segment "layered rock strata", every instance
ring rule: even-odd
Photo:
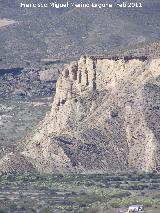
[[[26,138],[26,146],[24,150],[21,154],[37,171],[46,173],[69,172],[101,173],[103,172],[132,170],[143,171],[151,171],[160,168],[160,59],[152,59],[148,60],[146,57],[126,58],[125,59],[82,56],[79,61],[73,62],[64,69],[57,82],[55,95],[51,111],[47,113],[45,118],[35,129],[31,135]]]

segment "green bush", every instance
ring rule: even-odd
[[[117,208],[121,207],[121,204],[117,202],[111,202],[110,205],[112,208]]]

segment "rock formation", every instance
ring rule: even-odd
[[[160,166],[160,58],[148,59],[144,57],[138,58],[113,58],[82,56],[78,62],[73,62],[64,69],[57,82],[56,91],[51,111],[47,113],[45,118],[25,140],[25,146],[24,150],[21,154],[26,160],[30,164],[38,171],[47,173],[68,172],[84,172],[89,173],[132,170],[143,171],[149,171],[154,170]],[[2,167],[3,158],[0,163],[0,167]]]

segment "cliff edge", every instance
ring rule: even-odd
[[[24,151],[20,155],[35,169],[40,172],[50,173],[65,172],[100,173],[114,171],[122,171],[131,170],[146,171],[158,170],[160,167],[160,59],[148,59],[145,57],[140,57],[108,58],[96,56],[82,56],[79,61],[73,62],[65,67],[57,82],[55,95],[51,111],[47,113],[45,118],[26,139]],[[4,163],[4,159],[0,160],[0,169],[5,173]],[[16,159],[15,160],[14,168],[16,171]],[[7,163],[5,157],[5,164]]]

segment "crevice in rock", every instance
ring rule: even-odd
[[[93,90],[96,90],[97,87],[96,82],[96,62],[97,61],[93,60],[93,68],[94,72],[93,83]]]

